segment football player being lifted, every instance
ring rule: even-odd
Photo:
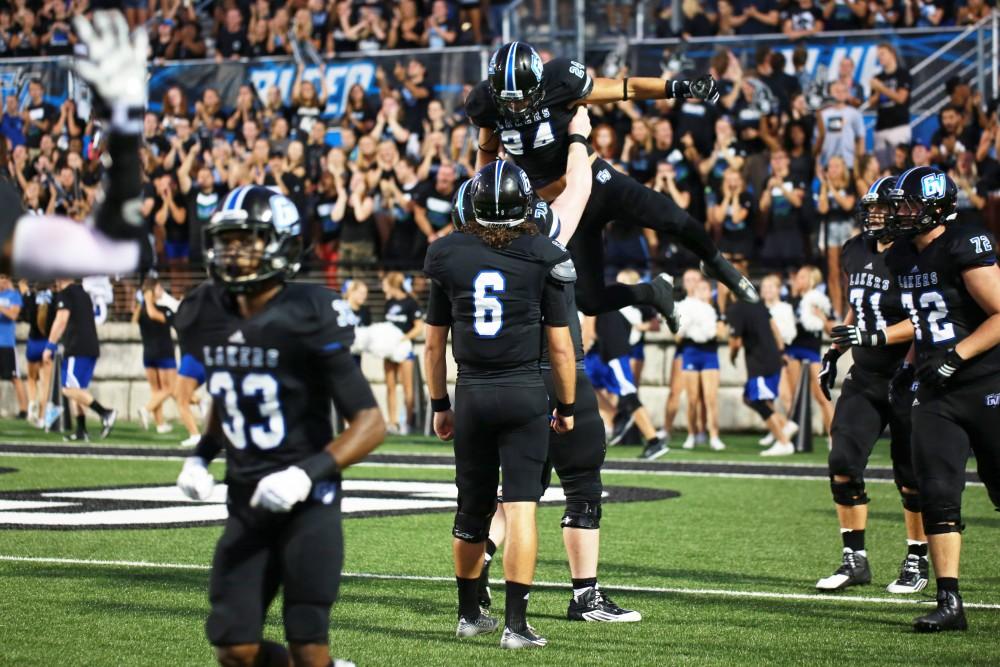
[[[583,64],[559,57],[543,64],[540,56],[529,44],[513,41],[500,47],[490,58],[488,79],[475,86],[465,102],[470,120],[480,129],[477,166],[481,167],[497,157],[501,150],[527,172],[534,190],[546,201],[552,202],[564,189],[567,149],[576,139],[568,132],[568,125],[576,106],[620,101],[696,97],[712,104],[720,96],[715,80],[708,76],[688,81],[641,77],[620,79],[590,78]],[[615,169],[595,154],[590,155],[593,189],[577,233],[569,245],[578,270],[577,293],[578,307],[589,316],[630,305],[649,304],[666,317],[669,327],[676,329],[671,282],[665,273],[647,285],[604,284],[603,228],[613,220],[670,235],[700,258],[704,272],[720,281],[746,302],[760,300],[752,284],[720,254],[702,224],[674,203],[672,199],[645,186]]]
[[[961,501],[969,455],[975,453],[979,475],[993,504],[1000,509],[1000,404],[1000,278],[993,235],[976,223],[956,223],[957,187],[947,175],[930,167],[915,167],[901,174],[889,195],[892,212],[888,220],[889,232],[895,240],[885,259],[913,324],[918,386],[912,410],[912,453],[923,523],[937,584],[937,609],[914,620],[914,628],[921,633],[967,628],[958,582],[962,534]]]
[[[337,596],[343,557],[340,505],[341,470],[363,458],[382,441],[386,429],[370,387],[350,354],[353,330],[332,306],[338,296],[322,286],[287,282],[299,268],[302,246],[301,223],[293,201],[262,186],[242,186],[229,194],[204,231],[205,256],[211,280],[183,300],[175,319],[183,348],[196,355],[205,368],[206,386],[213,399],[209,423],[192,457],[186,459],[177,484],[192,499],[204,501],[212,494],[213,478],[206,466],[225,449],[228,518],[213,559],[209,588],[211,609],[205,630],[221,665],[264,665],[331,666],[328,640],[330,609]],[[261,639],[264,617],[280,586],[283,590],[283,618],[288,648]],[[332,429],[331,401],[350,426],[335,438]]]
[[[910,429],[913,369],[905,360],[914,334],[908,313],[901,301],[901,292],[887,266],[886,255],[893,242],[886,224],[889,213],[889,192],[896,186],[896,177],[884,177],[874,182],[860,201],[859,214],[862,233],[844,242],[841,256],[851,309],[842,325],[832,329],[834,343],[823,357],[819,386],[829,401],[837,373],[837,359],[850,347],[853,361],[836,404],[831,430],[832,444],[829,459],[829,475],[843,543],[842,564],[833,574],[816,582],[819,590],[834,590],[870,583],[872,577],[865,542],[869,498],[865,490],[864,474],[873,448],[886,425],[890,425],[893,477],[902,499],[908,549],[897,578],[886,589],[891,593],[918,593],[928,582],[927,540],[921,523],[920,502],[911,458]]]
[[[601,503],[603,489],[600,471],[606,454],[604,427],[598,409],[597,398],[584,369],[583,342],[574,289],[565,289],[564,293],[575,359],[576,391],[575,426],[569,433],[550,432],[546,486],[553,466],[559,477],[567,501],[560,524],[568,559],[573,592],[567,611],[569,620],[587,621],[632,622],[642,620],[639,612],[621,608],[600,589],[597,581],[600,543]],[[584,192],[590,188],[590,172],[586,152],[582,145],[572,145],[567,162],[568,188],[550,207],[536,198],[529,207],[529,218],[543,235],[562,241],[571,236],[579,213],[569,209],[570,197],[578,190],[577,198],[585,198]],[[479,605],[488,609],[492,601],[488,581],[490,564],[497,549],[505,540],[506,526],[504,507],[501,501],[491,523],[484,564],[479,580]],[[469,187],[471,180],[460,185],[453,209],[453,224],[459,232],[476,219]],[[541,366],[551,410],[556,408],[556,387],[547,342],[543,339]],[[589,135],[590,129],[585,110],[579,109],[570,124],[570,133]]]

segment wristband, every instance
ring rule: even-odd
[[[625,77],[622,82],[623,84],[623,95],[622,100],[627,102],[629,98],[628,87],[628,82],[629,78]]]
[[[54,343],[50,341],[47,341],[45,345],[45,349],[53,352],[53,353],[58,351],[58,343]]]
[[[574,133],[569,135],[568,140],[568,144],[579,143],[585,146],[589,147],[589,142],[586,137],[578,133]]]
[[[664,91],[666,99],[677,98],[685,98],[690,97],[690,82],[683,80],[670,80],[665,83],[665,89]]]
[[[446,394],[444,397],[435,399],[436,398],[431,398],[431,403],[432,411],[436,413],[439,412],[444,412],[451,409],[450,397]]]
[[[557,401],[557,405],[556,412],[559,416],[564,417],[573,417],[575,412],[575,403],[564,403],[560,401]]]
[[[887,343],[887,334],[885,329],[878,329],[875,333],[873,337],[874,342],[876,347],[885,346]]]
[[[142,106],[138,106],[125,104],[116,104],[111,107],[110,124],[112,131],[123,134],[134,135],[142,135],[145,110]]]
[[[309,477],[313,482],[325,480],[339,479],[341,470],[332,453],[325,449],[324,450],[302,461],[297,464]]]

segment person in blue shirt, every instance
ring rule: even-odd
[[[0,273],[0,379],[12,381],[16,394],[19,408],[18,419],[27,419],[27,400],[23,384],[21,380],[17,359],[15,343],[15,331],[16,323],[22,307],[22,299],[19,291],[15,288],[8,275]]]

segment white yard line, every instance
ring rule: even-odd
[[[843,595],[792,593],[701,588],[635,586],[627,585],[603,585],[610,590],[666,594],[805,601],[824,601],[842,603],[858,603],[908,605],[928,604],[933,601],[926,598],[896,597],[879,597]],[[97,567],[113,567],[207,571],[211,568],[206,564],[163,563],[140,561],[57,558],[0,555],[0,561],[58,565],[83,565]],[[346,578],[397,581],[439,582],[453,584],[455,578],[449,577],[344,572],[342,576]],[[567,587],[566,582],[535,581],[533,587],[563,589]],[[965,608],[1000,610],[1000,604],[965,602]],[[504,584],[503,580],[491,580],[494,585]]]

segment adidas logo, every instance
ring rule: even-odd
[[[869,262],[871,263],[866,264],[864,268],[866,270],[873,270],[873,263]]]
[[[245,344],[246,342],[244,335],[241,330],[237,330],[228,338],[228,342],[236,344]]]
[[[920,272],[918,267],[916,265],[911,269],[910,273],[918,273]]]

